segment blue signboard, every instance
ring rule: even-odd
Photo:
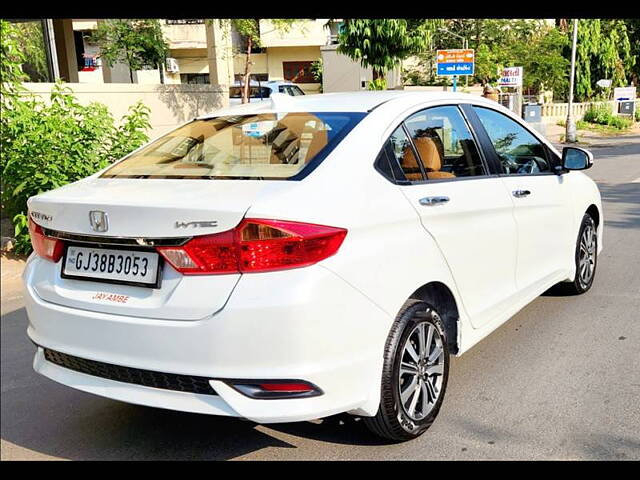
[[[468,62],[466,63],[437,63],[437,75],[474,75],[474,62]]]

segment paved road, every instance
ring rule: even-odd
[[[343,415],[314,422],[261,426],[245,421],[173,412],[119,403],[66,388],[33,373],[31,363],[34,348],[25,337],[26,320],[22,300],[11,279],[3,279],[1,332],[2,386],[1,425],[3,459],[441,459],[640,459],[640,175],[640,137],[593,149],[597,161],[588,173],[601,185],[605,212],[605,244],[593,289],[585,296],[568,297],[542,296],[462,357],[453,360],[448,391],[441,413],[429,432],[416,441],[388,446],[369,435],[359,420]]]

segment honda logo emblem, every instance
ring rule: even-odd
[[[96,232],[106,232],[108,229],[108,218],[106,213],[102,211],[90,211],[89,214],[90,222],[92,229]]]

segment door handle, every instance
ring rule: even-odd
[[[516,190],[512,192],[513,196],[520,198],[525,197],[531,194],[531,191],[527,190]]]
[[[446,203],[450,201],[449,197],[445,196],[433,196],[429,197],[420,198],[419,203],[424,206],[433,206]]]

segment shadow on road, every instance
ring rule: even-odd
[[[608,219],[607,211],[605,211],[605,227],[622,228],[636,229],[640,227],[640,183],[625,183],[615,184],[599,183],[598,186],[601,193],[603,204],[611,202],[616,211],[615,220]]]

